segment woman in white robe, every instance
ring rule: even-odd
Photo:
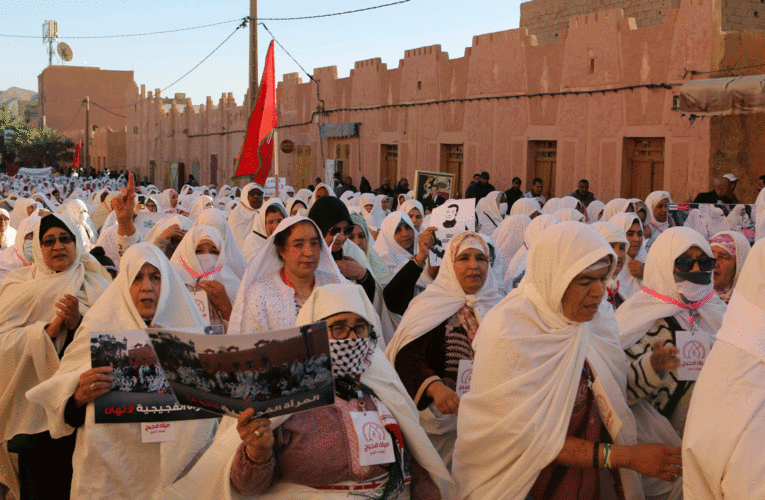
[[[698,378],[691,402],[683,438],[683,462],[684,498],[691,499],[732,500],[765,498],[765,468],[761,459],[765,421],[762,417],[765,411],[765,294],[762,287],[765,282],[765,242],[759,240],[752,249],[744,265],[738,285],[734,291],[717,335],[717,341],[710,353]]]
[[[32,200],[27,198],[18,198],[13,206],[13,209],[10,214],[10,227],[17,229],[22,220],[32,215],[36,215],[36,211],[38,210],[36,203]]]
[[[71,200],[65,204],[64,212],[76,225],[79,232],[79,236],[82,240],[84,249],[87,253],[94,247],[97,239],[97,235],[92,225],[85,203],[80,200]]]
[[[530,198],[520,198],[514,202],[510,212],[510,216],[520,214],[528,216],[532,220],[542,213],[542,209],[536,199]]]
[[[423,223],[425,215],[425,211],[421,202],[417,200],[407,200],[399,206],[398,210],[408,214],[414,225],[416,231],[420,233],[426,229]]]
[[[168,500],[208,499],[213,498],[222,500],[245,499],[269,500],[282,499],[349,500],[357,498],[379,498],[387,483],[387,477],[381,477],[374,486],[351,480],[314,488],[308,484],[318,485],[327,480],[322,461],[329,455],[335,459],[331,468],[333,477],[347,466],[337,467],[338,457],[348,455],[348,446],[344,445],[323,455],[317,455],[318,451],[331,449],[338,440],[318,441],[326,434],[322,431],[326,416],[347,403],[338,397],[336,405],[289,416],[272,418],[268,430],[262,428],[267,421],[261,418],[248,423],[248,415],[244,414],[238,427],[233,419],[226,417],[213,445],[189,474],[167,490],[164,498]],[[418,479],[431,478],[428,485],[418,484],[412,473],[411,499],[418,500],[424,490],[429,498],[448,498],[454,485],[452,480],[419,424],[417,411],[393,368],[378,348],[362,353],[367,359],[357,380],[373,392],[375,405],[380,401],[390,412],[389,427],[397,426],[400,430],[406,452],[417,462]],[[350,313],[358,316],[371,325],[378,327],[373,309],[361,287],[354,285],[328,285],[315,290],[296,319],[298,326],[326,319],[332,321],[336,315]],[[291,429],[306,423],[317,430],[283,446],[274,446],[271,460],[264,466],[252,466],[245,454],[267,446],[271,439],[285,443],[281,436],[290,436]],[[294,465],[307,469],[305,474],[289,469],[283,476],[294,478],[292,482],[278,476],[265,477],[277,462],[282,467]],[[349,461],[347,465],[357,476],[366,473],[370,468]],[[248,472],[271,484],[255,486],[242,476]],[[409,487],[391,492],[391,499],[410,498]],[[340,356],[332,356],[342,363]],[[240,433],[248,439],[244,443]]]
[[[636,445],[635,423],[625,397],[624,353],[618,345],[612,309],[603,299],[606,281],[613,268],[615,257],[609,245],[587,224],[562,222],[546,230],[529,251],[527,273],[519,287],[489,312],[478,331],[474,343],[475,357],[470,390],[460,401],[453,472],[458,485],[458,499],[525,499],[540,478],[547,478],[551,469],[562,476],[563,485],[568,477],[590,477],[597,489],[598,469],[608,467],[618,475],[626,499],[643,499],[639,477],[630,467],[641,473],[666,477],[679,473],[679,449],[660,445]],[[570,422],[583,411],[593,420],[596,412],[606,418],[590,421],[601,430],[585,439],[570,432]],[[580,497],[578,491],[567,491],[560,498]],[[596,379],[594,390],[588,389],[587,380]],[[547,496],[533,493],[535,500],[544,500]]]
[[[638,216],[633,212],[621,212],[614,215],[607,221],[613,223],[623,231],[627,237],[629,244],[627,248],[627,252],[625,263],[617,277],[620,284],[619,294],[622,300],[627,300],[640,291],[643,284],[644,268],[647,257],[647,252],[645,248],[645,241],[643,237],[643,226]]]
[[[139,243],[130,247],[123,255],[118,276],[86,315],[54,376],[28,393],[27,397],[47,414],[47,421],[52,437],[71,435],[75,429],[65,415],[65,408],[74,406],[81,413],[84,409],[83,423],[77,428],[73,464],[71,498],[103,499],[126,498],[157,499],[163,487],[170,485],[211,442],[218,422],[214,419],[172,422],[177,436],[175,440],[156,443],[142,443],[142,424],[134,423],[100,425],[95,423],[94,399],[110,390],[111,380],[109,367],[91,368],[91,333],[96,331],[115,332],[144,329],[149,325],[161,328],[202,328],[205,322],[176,271],[159,249],[147,243]]]
[[[170,260],[190,293],[194,294],[201,291],[205,293],[207,301],[203,315],[210,325],[223,325],[226,330],[232,311],[232,305],[240,285],[240,280],[226,264],[225,244],[220,232],[214,227],[202,225],[195,225],[184,237]]]
[[[160,197],[160,210],[165,213],[171,213],[176,214],[180,213],[180,208],[182,208],[178,206],[178,193],[173,189],[165,189],[162,193]]]
[[[740,231],[722,231],[710,238],[709,242],[716,261],[714,275],[714,285],[715,293],[727,304],[731,297],[740,276],[743,267],[751,248],[749,241]]]
[[[215,209],[206,209],[200,215],[194,223],[194,226],[201,225],[205,225],[213,227],[217,229],[223,238],[223,243],[226,260],[226,264],[239,279],[243,276],[247,266],[247,264],[228,223],[225,214],[219,210]]]
[[[10,213],[4,209],[0,209],[0,250],[3,250],[13,245],[15,240],[16,233],[16,229],[10,227]]]
[[[528,225],[524,234],[524,245],[516,252],[508,265],[504,280],[505,289],[509,291],[518,286],[526,271],[526,261],[529,250],[540,236],[544,230],[545,230],[561,221],[552,215],[540,215],[532,220]]]
[[[264,203],[260,210],[253,220],[253,225],[251,229],[250,234],[246,237],[242,246],[242,252],[244,257],[247,262],[257,253],[282,220],[287,217],[287,211],[280,198],[274,197]]]
[[[665,191],[654,191],[647,196],[645,202],[648,212],[649,226],[651,230],[651,234],[646,243],[646,250],[648,250],[656,238],[667,229],[674,226],[674,220],[669,215],[667,206],[673,202],[669,193]]]
[[[193,203],[190,209],[189,214],[189,218],[193,223],[203,210],[213,207],[213,200],[211,196],[202,195],[197,198]]]
[[[59,366],[59,359],[69,348],[83,314],[88,311],[112,281],[108,273],[90,254],[84,252],[73,223],[66,216],[48,215],[35,225],[33,240],[34,264],[14,270],[4,281],[0,291],[0,360],[0,396],[0,440],[9,443],[8,450],[19,453],[22,482],[21,486],[26,496],[34,492],[47,497],[61,488],[67,489],[71,476],[66,460],[71,461],[73,442],[47,433],[49,427],[43,408],[26,400],[24,393],[51,377]],[[53,245],[43,246],[44,242],[54,241]],[[61,238],[70,238],[68,243],[61,242]]]
[[[386,356],[395,367],[409,393],[420,411],[420,422],[445,464],[450,467],[452,454],[457,436],[457,413],[460,398],[455,392],[459,383],[458,370],[461,359],[472,362],[473,355],[471,346],[478,327],[485,316],[502,298],[489,265],[489,250],[480,236],[473,232],[464,232],[454,237],[447,246],[438,276],[424,291],[412,300],[386,350]]]
[[[371,193],[365,193],[360,196],[358,203],[363,209],[362,213],[371,231],[378,232],[386,216],[385,212],[376,196]]]
[[[251,259],[238,291],[229,325],[229,335],[263,332],[293,327],[298,312],[314,288],[333,283],[346,283],[333,259],[317,225],[306,217],[297,216],[284,219],[255,256]]]
[[[262,197],[263,189],[259,184],[253,183],[248,183],[242,190],[238,204],[229,215],[228,222],[235,237],[238,245],[242,248],[246,238],[250,233],[254,219],[257,214],[260,207],[255,208],[250,202],[250,191],[255,191],[252,196],[257,198],[257,192],[260,192],[260,203],[262,203]]]
[[[30,216],[23,220],[19,226],[16,234],[14,244],[0,252],[0,283],[14,270],[23,267],[32,265],[34,261],[34,251],[33,232],[36,225],[42,219],[38,216]]]
[[[478,221],[480,225],[480,233],[491,236],[501,223],[507,213],[507,199],[504,192],[500,191],[494,191],[489,193],[478,201],[475,210]]]

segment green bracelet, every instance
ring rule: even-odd
[[[611,444],[608,443],[604,443],[604,459],[603,463],[606,468],[610,469],[611,467],[610,462]]]

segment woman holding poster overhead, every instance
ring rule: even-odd
[[[140,330],[150,326],[169,328],[204,327],[203,319],[177,272],[159,249],[148,243],[139,243],[130,247],[123,256],[117,278],[85,316],[55,375],[28,393],[28,399],[43,408],[47,414],[51,435],[55,438],[70,435],[76,430],[71,497],[93,499],[138,498],[156,499],[161,489],[175,481],[189,464],[212,440],[217,424],[215,419],[170,422],[176,438],[159,442],[143,443],[142,425],[137,423],[95,424],[95,398],[111,390],[111,367],[91,368],[91,333]]]
[[[485,314],[501,300],[493,274],[489,269],[489,250],[481,237],[473,232],[459,234],[449,242],[439,273],[434,282],[412,301],[386,351],[387,356],[395,367],[407,390],[420,411],[420,421],[448,468],[456,438],[457,415],[460,397],[469,386],[460,381],[472,364],[473,354],[472,343],[479,325]]]

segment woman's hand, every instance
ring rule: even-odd
[[[434,227],[430,227],[418,235],[418,252],[415,256],[415,262],[423,268],[429,256],[429,253],[433,246],[435,241],[434,232],[438,229]]]
[[[659,340],[653,343],[653,351],[650,358],[651,364],[655,372],[658,373],[666,372],[677,368],[679,364],[679,351],[676,346],[666,341]]]
[[[682,475],[682,469],[681,448],[658,443],[629,446],[614,447],[611,463],[615,467],[622,467],[631,469],[645,476],[654,477],[667,481],[673,481]]]
[[[628,264],[631,275],[639,279],[643,279],[643,276],[645,264],[635,260],[630,260]]]
[[[444,414],[458,414],[459,398],[455,392],[440,381],[435,381],[429,385],[425,391],[427,395],[433,399],[439,411]]]
[[[268,462],[272,456],[274,440],[273,433],[270,429],[270,420],[266,418],[251,419],[254,414],[254,409],[250,408],[239,414],[237,425],[237,430],[242,440],[245,444],[245,450],[249,459],[257,463],[262,464]]]
[[[75,392],[74,396],[77,407],[81,407],[92,402],[98,397],[109,392],[113,377],[107,374],[112,372],[113,368],[109,366],[92,368],[80,375],[79,384]]]
[[[178,224],[173,224],[167,228],[160,234],[160,238],[169,241],[176,237],[181,239],[185,236],[186,232],[180,228]]]
[[[205,291],[210,301],[221,313],[226,320],[229,321],[232,311],[232,305],[230,299],[227,294],[224,285],[217,281],[201,281],[196,285]]]
[[[65,294],[55,305],[57,309],[56,312],[57,316],[61,318],[64,326],[69,330],[76,329],[81,319],[81,315],[79,311],[79,303],[77,298],[69,294]]]
[[[335,261],[341,273],[346,279],[353,280],[362,280],[365,276],[367,272],[367,269],[352,258],[347,256],[346,256],[341,260]]]
[[[134,211],[136,203],[135,184],[134,176],[131,172],[128,177],[128,184],[127,188],[123,187],[119,195],[112,200],[112,204],[110,208],[114,211],[118,222],[118,234],[127,236],[131,236],[135,233],[134,216]]]

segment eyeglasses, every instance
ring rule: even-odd
[[[46,238],[41,241],[41,245],[44,247],[51,247],[55,245],[57,240],[58,241],[65,245],[72,243],[76,240],[69,234],[61,234],[58,238],[54,237]]]
[[[352,224],[351,224],[342,229],[338,226],[334,226],[329,230],[329,234],[332,236],[338,235],[341,231],[342,232],[346,235],[344,236],[348,236],[352,235],[352,234],[355,229],[356,225]]]
[[[700,259],[692,259],[688,257],[680,257],[675,260],[675,267],[681,272],[690,272],[694,265],[694,263],[698,263],[700,271],[707,273],[713,271],[717,259],[709,257],[704,257]]]
[[[329,326],[330,333],[333,339],[338,340],[342,340],[347,339],[352,331],[353,331],[356,337],[359,338],[374,337],[374,333],[373,326],[367,323],[357,325],[352,327],[346,324],[337,324]]]

